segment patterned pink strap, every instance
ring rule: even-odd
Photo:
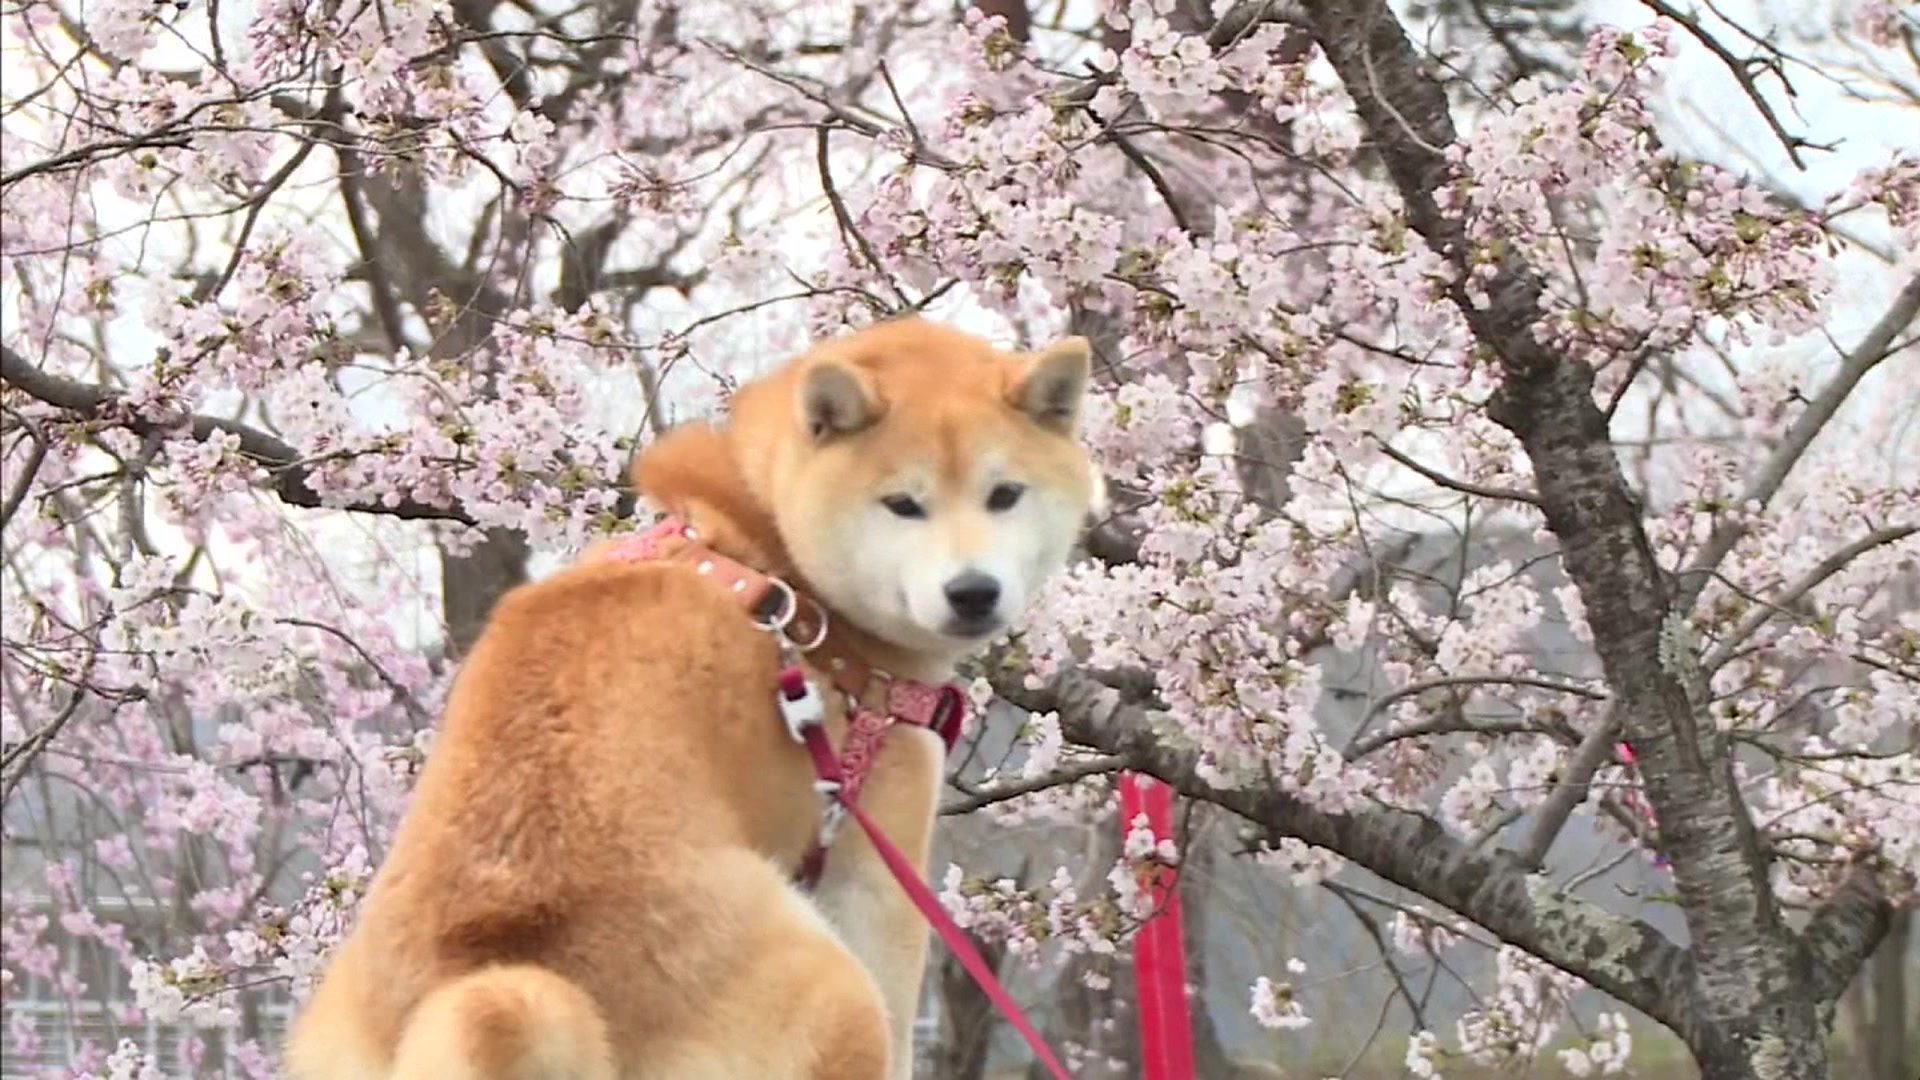
[[[849,708],[847,733],[839,753],[835,756],[821,729],[808,729],[807,746],[822,779],[830,774],[839,787],[838,802],[854,807],[888,729],[899,723],[925,728],[941,736],[946,753],[950,753],[964,725],[967,698],[952,683],[937,687],[906,680],[889,681],[886,714],[856,704]],[[804,854],[794,880],[804,890],[810,891],[817,885],[824,870],[829,836],[818,835]]]
[[[846,735],[838,756],[838,764],[843,778],[843,791],[848,801],[856,801],[877,754],[881,741],[893,722],[890,718],[864,708],[856,708],[851,711]]]
[[[946,751],[950,753],[958,737],[964,719],[965,697],[952,685],[935,686],[907,680],[893,680],[888,687],[887,713],[883,714],[858,706],[851,710],[847,732],[839,756],[840,769],[844,779],[844,792],[848,802],[856,800],[887,732],[896,722],[931,730],[941,737]]]
[[[937,686],[910,680],[893,679],[889,683],[887,697],[887,712],[899,721],[932,730],[941,737],[949,754],[957,742],[966,717],[967,699],[960,687],[950,683]]]

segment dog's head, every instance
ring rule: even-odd
[[[1077,422],[1090,368],[1086,339],[1070,336],[1033,353],[1006,353],[971,335],[912,318],[877,325],[823,345],[735,394],[728,433],[734,457],[757,502],[769,510],[788,557],[823,602],[867,631],[898,647],[931,656],[954,658],[985,644],[1024,612],[1048,576],[1064,565],[1096,498],[1097,478],[1077,437]]]

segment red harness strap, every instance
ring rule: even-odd
[[[842,756],[835,756],[822,724],[816,722],[800,725],[801,739],[812,760],[820,788],[831,801],[830,806],[854,819],[899,885],[993,1005],[1018,1032],[1055,1080],[1069,1080],[1069,1075],[1000,983],[961,927],[957,925],[906,857],[849,795],[849,780],[841,771]],[[779,698],[784,713],[792,702],[805,700],[812,691],[799,668],[790,666],[781,672]]]
[[[1054,1079],[1069,1080],[1066,1071],[907,858],[858,804],[857,799],[886,732],[897,722],[923,727],[938,733],[950,753],[965,716],[965,695],[952,683],[937,687],[880,673],[832,646],[826,612],[814,604],[811,612],[791,586],[699,545],[692,529],[671,518],[604,550],[601,557],[629,561],[670,560],[693,563],[695,571],[741,599],[755,623],[773,633],[781,648],[782,662],[774,699],[790,734],[806,748],[816,775],[816,786],[827,800],[821,827],[796,873],[796,883],[809,891],[817,884],[842,817],[851,815],[897,883],[992,1003],[1023,1038]],[[799,663],[800,653],[823,655],[833,685],[847,696],[848,731],[838,754],[827,737],[823,701]]]
[[[848,726],[836,762],[840,777],[836,800],[830,801],[819,833],[803,857],[795,876],[796,883],[809,892],[816,887],[824,871],[827,852],[835,836],[842,812],[837,802],[856,803],[885,735],[897,722],[934,730],[942,739],[946,752],[951,753],[965,716],[965,698],[958,688],[951,685],[936,687],[910,680],[888,679],[884,710],[869,709],[850,694],[847,715]],[[796,719],[795,708],[806,692],[804,671],[791,665],[780,673],[780,705],[791,735],[805,743],[807,726]],[[827,745],[824,729],[815,723],[818,744]],[[822,785],[828,781],[816,768],[817,778]],[[803,682],[798,688],[790,684],[795,677]]]

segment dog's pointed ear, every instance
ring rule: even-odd
[[[831,360],[821,360],[811,365],[803,376],[798,402],[799,415],[803,427],[815,441],[863,429],[878,418],[878,404],[858,373],[844,364]]]
[[[1013,403],[1044,428],[1070,434],[1076,426],[1081,403],[1090,377],[1090,344],[1085,337],[1076,335],[1060,339],[1032,355],[1012,391]]]

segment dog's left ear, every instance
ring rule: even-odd
[[[1034,354],[1012,390],[1012,402],[1042,427],[1063,433],[1071,433],[1076,425],[1080,407],[1090,375],[1090,344],[1085,337],[1076,335],[1060,339]]]
[[[858,373],[851,368],[834,360],[821,360],[814,363],[803,376],[798,405],[802,427],[817,441],[865,428],[879,417],[878,404]]]

